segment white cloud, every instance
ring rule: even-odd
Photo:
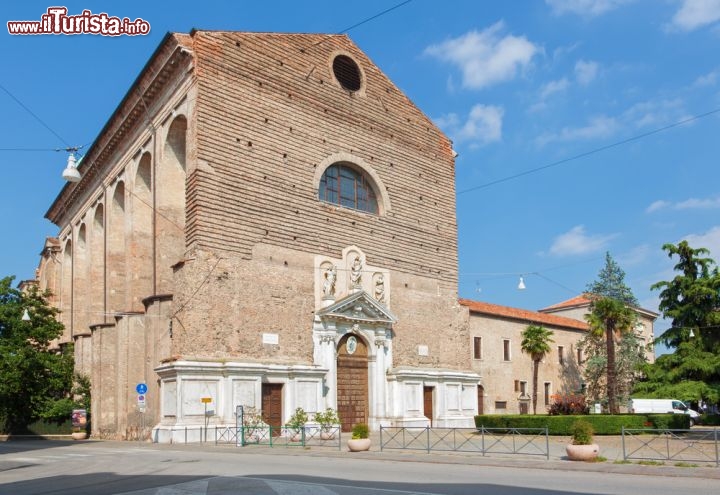
[[[504,22],[500,21],[481,32],[473,30],[457,38],[450,39],[442,43],[430,46],[425,49],[425,53],[451,63],[459,67],[463,75],[462,86],[473,89],[481,89],[495,84],[513,79],[519,70],[528,67],[534,55],[540,51],[539,47],[529,41],[523,36],[501,35],[504,28]]]
[[[546,0],[546,3],[553,9],[554,13],[560,15],[570,13],[588,17],[594,17],[615,9],[634,0]]]
[[[438,127],[445,129],[456,128],[459,124],[459,118],[456,113],[451,113],[440,117],[434,118],[432,119]]]
[[[646,208],[646,213],[651,213],[663,209],[667,208],[671,206],[671,203],[668,202],[663,200],[659,200],[655,201],[650,205]]]
[[[580,127],[564,127],[561,131],[554,133],[546,133],[536,138],[536,144],[543,146],[551,142],[564,141],[564,142],[580,140],[585,140],[608,137],[614,134],[618,128],[618,123],[616,119],[604,116],[591,118],[587,125]]]
[[[685,239],[692,248],[696,249],[701,248],[707,248],[710,252],[710,257],[717,261],[720,261],[720,225],[712,228],[708,231],[702,234],[692,234],[685,236]]]
[[[674,99],[672,100],[646,101],[634,105],[624,112],[622,116],[624,120],[638,128],[652,126],[661,126],[669,123],[678,121],[688,117],[684,110],[684,102],[680,99]]]
[[[552,81],[548,83],[543,86],[540,92],[540,96],[542,100],[546,99],[546,98],[555,93],[565,91],[569,85],[569,81],[565,78],[559,79],[561,80]]]
[[[579,225],[574,227],[567,232],[559,235],[554,240],[549,253],[557,256],[566,255],[581,255],[601,251],[605,249],[610,240],[618,236],[617,234],[599,235],[586,235],[584,225]]]
[[[680,202],[675,205],[675,209],[681,210],[688,209],[707,209],[720,208],[720,198],[716,198],[700,199],[690,198],[690,199]]]
[[[652,213],[664,209],[680,210],[697,209],[713,209],[720,208],[720,197],[713,198],[703,198],[705,199],[692,198],[674,203],[662,200],[656,201],[646,208],[646,213]]]
[[[619,254],[617,258],[618,263],[622,266],[633,266],[638,265],[646,261],[651,254],[651,248],[649,244],[645,244],[634,247],[630,251]]]
[[[596,78],[598,71],[599,65],[597,62],[591,61],[580,60],[576,62],[575,69],[575,75],[577,80],[579,84],[585,86],[589,84]]]
[[[504,109],[499,106],[477,104],[471,110],[466,121],[463,124],[457,114],[453,113],[434,119],[437,125],[445,130],[451,135],[456,143],[465,142],[469,142],[473,146],[482,146],[494,142],[500,141],[502,137],[502,124],[504,113]]]
[[[696,88],[701,87],[715,86],[717,82],[718,76],[718,71],[716,70],[706,74],[698,77],[694,82],[692,86]]]
[[[717,22],[720,18],[720,0],[683,0],[681,7],[675,14],[671,23],[671,27],[683,31],[691,31],[704,26]]]

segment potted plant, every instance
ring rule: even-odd
[[[244,446],[247,443],[259,443],[262,438],[265,437],[269,428],[267,424],[264,422],[260,413],[255,407],[246,407],[242,418],[243,422],[242,427],[243,430],[241,439]]]
[[[593,427],[589,422],[582,420],[578,420],[571,426],[572,442],[566,446],[567,455],[569,460],[588,461],[593,460],[598,457],[599,451],[599,446],[593,442]]]
[[[335,410],[329,407],[323,412],[316,412],[313,419],[320,425],[320,438],[323,440],[329,440],[334,439],[337,430],[340,423],[340,419]]]
[[[371,442],[369,436],[369,428],[367,424],[361,423],[354,425],[352,429],[352,437],[348,441],[348,447],[351,452],[365,451],[369,450]]]
[[[308,420],[308,416],[302,407],[298,407],[290,418],[286,424],[286,428],[290,431],[290,441],[297,442],[301,440],[304,427]]]
[[[73,409],[71,418],[72,422],[72,426],[71,437],[75,440],[82,440],[87,438],[87,409]]]

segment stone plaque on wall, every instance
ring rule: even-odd
[[[460,407],[460,385],[456,384],[449,384],[445,386],[446,390],[446,399],[447,409],[450,411],[459,411]]]
[[[422,383],[416,382],[406,382],[404,385],[404,396],[406,405],[405,407],[408,412],[415,412],[420,414],[422,405],[421,401]]]
[[[204,416],[205,412],[205,404],[201,402],[201,398],[205,398],[210,397],[213,402],[207,405],[208,410],[212,409],[217,410],[218,384],[217,380],[184,380],[182,383],[182,395],[183,399],[182,406],[182,412],[183,416],[194,415]]]
[[[318,381],[298,381],[296,389],[297,391],[297,406],[302,408],[307,412],[317,412]]]
[[[173,417],[177,416],[177,383],[174,381],[168,381],[163,384],[162,393],[162,409],[164,417]]]
[[[242,405],[245,407],[250,407],[257,408],[256,400],[255,396],[256,380],[233,380],[233,410],[238,405]]]

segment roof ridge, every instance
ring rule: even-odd
[[[572,318],[512,307],[461,298],[458,300],[460,304],[467,307],[472,311],[480,313],[488,314],[532,322],[545,323],[545,324],[572,328],[580,330],[588,330],[588,324],[584,321]]]

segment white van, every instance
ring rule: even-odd
[[[690,416],[690,427],[698,422],[699,413],[689,408],[681,401],[673,399],[630,399],[628,405],[628,411],[631,413],[663,413],[686,414]]]

